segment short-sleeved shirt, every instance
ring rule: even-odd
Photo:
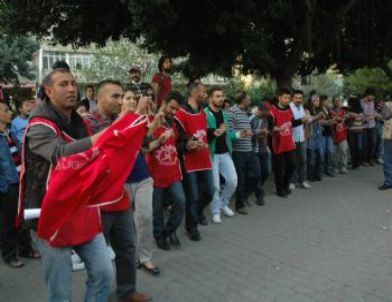
[[[156,98],[157,102],[158,108],[161,106],[162,102],[171,90],[172,88],[172,82],[170,76],[166,75],[162,73],[157,73],[153,76],[152,81],[152,83],[154,83],[158,84],[158,90]]]

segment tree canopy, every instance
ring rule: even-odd
[[[226,0],[195,1],[189,0],[99,0],[64,1],[20,0],[3,0],[1,18],[10,33],[28,32],[40,36],[51,36],[55,41],[65,44],[83,45],[93,42],[104,45],[108,38],[117,39],[123,37],[134,40],[142,36],[146,50],[156,52],[167,53],[174,57],[187,57],[183,72],[188,78],[199,77],[211,72],[230,76],[234,65],[245,73],[268,74],[277,80],[278,84],[290,84],[292,76],[297,73],[303,75],[309,74],[315,70],[324,71],[334,63],[339,70],[348,71],[364,66],[386,66],[385,62],[392,58],[392,34],[390,30],[392,21],[389,16],[392,6],[390,0]]]
[[[33,77],[32,59],[33,55],[38,48],[38,44],[32,40],[25,37],[18,37],[0,34],[0,82],[9,82],[17,80],[19,75],[30,79]]]

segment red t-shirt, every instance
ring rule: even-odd
[[[188,112],[181,107],[177,112],[175,117],[185,132],[188,136],[207,144],[208,143],[207,136],[207,120],[206,113],[201,109],[199,113],[193,114]],[[184,156],[184,160],[185,168],[187,172],[194,172],[199,171],[208,170],[212,168],[212,162],[210,152],[208,147],[197,151],[190,152],[186,152]]]
[[[182,176],[180,164],[176,147],[176,140],[178,135],[175,127],[171,128],[167,128],[163,126],[161,126],[154,132],[153,137],[157,139],[163,133],[167,130],[172,129],[174,130],[174,135],[164,144],[147,155],[146,160],[148,165],[149,171],[154,181],[154,187],[163,188],[168,188],[174,183],[182,180]]]
[[[158,108],[161,106],[162,102],[171,90],[172,88],[172,84],[170,76],[166,75],[162,73],[157,73],[153,76],[152,81],[152,83],[154,83],[158,84],[158,90],[156,98]]]
[[[295,150],[296,146],[294,141],[292,127],[293,114],[290,108],[284,110],[277,108],[274,104],[270,108],[270,112],[272,116],[274,125],[282,129],[278,132],[273,133],[272,143],[273,153],[278,154]]]
[[[348,129],[344,121],[341,122],[336,124],[335,124],[333,130],[334,128],[334,139],[336,144],[338,144],[346,140],[347,140],[348,130]],[[333,117],[338,117],[344,119],[345,115],[345,113],[344,109],[339,109],[339,112],[331,111],[330,112]]]

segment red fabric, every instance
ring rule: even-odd
[[[348,133],[348,129],[347,126],[344,121],[334,125],[334,139],[336,144],[338,144],[346,140],[347,140]],[[345,112],[342,108],[337,112],[331,110],[330,112],[333,117],[338,117],[344,119],[345,117]]]
[[[293,136],[292,126],[293,114],[290,108],[286,110],[281,110],[274,105],[270,106],[270,112],[273,119],[274,125],[282,129],[278,132],[273,132],[272,145],[273,153],[278,154],[291,151],[295,149],[296,147]]]
[[[97,233],[101,231],[98,206],[126,200],[127,208],[129,207],[129,201],[124,189],[123,185],[133,167],[137,155],[140,149],[146,131],[147,119],[134,114],[128,114],[108,129],[104,133],[93,147],[87,151],[60,159],[50,176],[47,192],[42,203],[38,229],[38,236],[47,240],[54,246],[70,246],[80,244],[94,238]],[[112,210],[116,210],[119,206],[115,205]]]
[[[169,76],[165,75],[162,73],[157,73],[153,76],[152,81],[152,83],[155,83],[159,85],[158,92],[156,97],[158,109],[161,106],[162,102],[171,90],[172,88],[172,84],[171,79]]]
[[[80,207],[73,212],[68,218],[64,220],[59,228],[54,232],[57,236],[49,243],[54,246],[68,246],[77,245],[92,240],[98,233],[102,231],[99,210],[98,208],[94,208]],[[37,124],[44,125],[50,128],[61,138],[66,142],[69,143],[74,139],[60,130],[56,124],[49,120],[37,117],[31,120],[25,132],[25,135],[30,127]],[[24,164],[24,149],[22,152],[22,163],[19,200],[18,209],[18,214],[16,223],[19,227],[23,222],[24,208],[24,173],[25,169]],[[65,181],[59,184],[61,188],[65,188]],[[60,209],[59,219],[63,219],[62,213]],[[61,193],[65,194],[69,192],[65,190]],[[75,163],[75,167],[80,161]]]
[[[149,171],[154,181],[154,186],[160,188],[166,188],[170,186],[174,183],[182,180],[182,176],[180,164],[176,148],[177,131],[173,128],[175,135],[170,138],[167,142],[147,155],[146,159],[148,165]],[[154,132],[153,137],[157,139],[163,133],[170,128],[161,126]]]
[[[207,136],[207,120],[206,113],[202,109],[198,114],[194,114],[187,112],[182,108],[177,111],[175,118],[176,119],[189,137],[192,137],[207,144],[208,143]],[[198,151],[186,152],[184,156],[184,162],[186,171],[189,172],[208,170],[212,168],[212,162],[210,152],[208,147]]]

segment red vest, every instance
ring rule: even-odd
[[[187,136],[192,137],[204,143],[208,144],[207,135],[207,120],[206,113],[202,109],[198,114],[193,114],[186,111],[181,107],[177,112],[175,117],[185,132]],[[199,171],[208,170],[212,168],[212,162],[210,152],[208,147],[199,151],[187,152],[184,155],[184,160],[185,168],[187,172],[194,172]]]
[[[335,124],[333,129],[334,131],[334,139],[336,144],[338,144],[346,140],[347,140],[348,130],[347,132],[347,127],[344,121],[344,120],[342,122]],[[338,117],[343,119],[345,118],[345,111],[342,109],[341,109],[337,112],[331,110],[330,112],[333,117]]]
[[[96,235],[102,231],[100,215],[98,208],[79,207],[78,209],[71,213],[60,227],[55,230],[49,237],[41,237],[46,239],[54,246],[72,246],[81,244],[92,240]],[[25,134],[29,128],[35,125],[43,125],[48,127],[54,131],[56,135],[68,143],[72,142],[74,139],[64,132],[60,130],[58,126],[53,122],[44,118],[37,117],[32,119],[26,129]],[[19,225],[23,222],[24,204],[23,196],[24,178],[25,169],[24,164],[24,149],[22,155],[22,165],[20,175],[21,179],[20,184],[20,192],[18,210],[17,224]],[[61,183],[62,193],[63,195],[68,193],[68,190],[64,190],[68,185],[65,183]],[[54,173],[53,168],[48,176],[47,189],[47,193],[49,190],[49,181]],[[51,214],[45,215],[44,201],[42,203],[41,216],[45,217]],[[63,216],[60,211],[59,217]],[[39,220],[39,226],[41,223],[41,218]],[[79,180],[76,176],[74,180]],[[46,193],[44,200],[46,199],[47,194]]]
[[[172,129],[174,130],[175,135],[170,138],[167,142],[147,155],[146,160],[148,165],[149,171],[154,181],[154,186],[160,188],[167,188],[174,183],[182,180],[182,176],[180,164],[178,157],[176,146],[177,132],[175,128],[168,128],[161,126],[154,132],[153,137],[157,139],[163,133],[167,130]]]
[[[272,145],[273,153],[278,154],[295,150],[296,146],[294,141],[292,127],[293,114],[290,108],[285,110],[281,110],[274,105],[270,107],[270,112],[272,116],[274,125],[282,129],[278,132],[273,132]]]

